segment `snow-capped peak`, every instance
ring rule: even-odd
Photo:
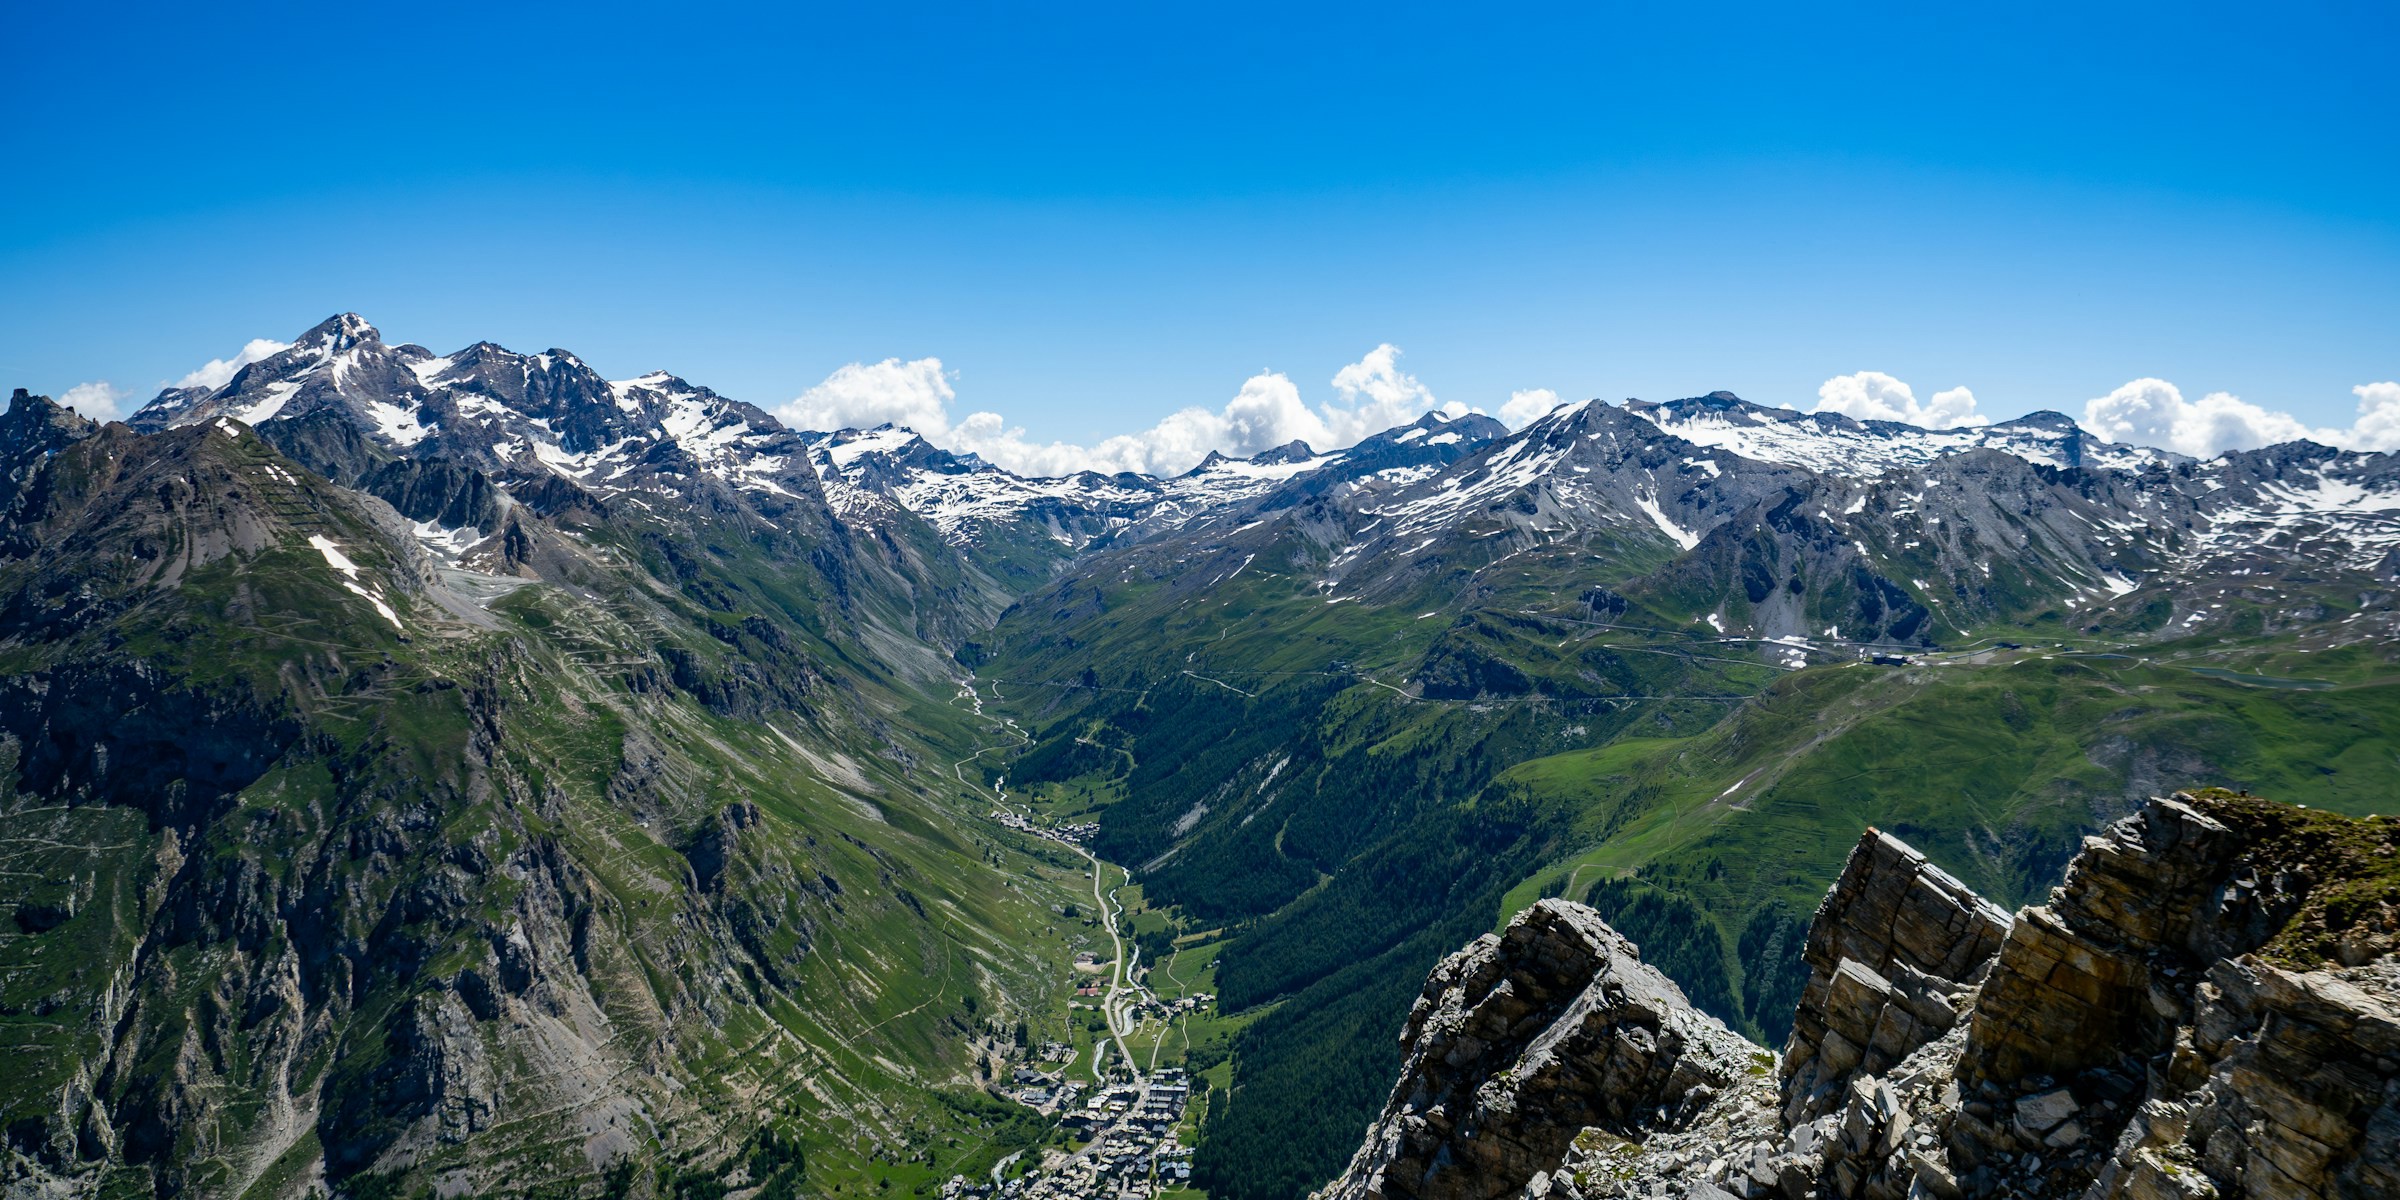
[[[313,327],[296,340],[294,347],[322,356],[349,349],[363,343],[380,342],[379,331],[357,313],[345,312],[335,315]]]
[[[229,416],[252,426],[280,421],[340,419],[391,451],[411,455],[428,443],[497,477],[558,474],[594,491],[681,487],[706,476],[744,490],[792,497],[815,486],[803,449],[771,416],[660,371],[615,384],[602,379],[577,356],[562,349],[524,355],[484,340],[440,357],[416,345],[386,346],[372,325],[348,312],[323,321],[278,353],[250,364],[217,390],[168,389],[131,420],[139,428],[164,428]]]
[[[1721,447],[1753,460],[1782,463],[1849,478],[1875,478],[1891,471],[1922,467],[1937,459],[1978,449],[1998,450],[2035,463],[2056,468],[2093,467],[2136,469],[2153,462],[2172,464],[2183,460],[2170,452],[2113,444],[2087,433],[2061,413],[2039,412],[2000,424],[1935,430],[1889,421],[1859,421],[1837,412],[1803,412],[1754,404],[1723,390],[1706,395],[1661,403],[1630,400],[1625,407],[1665,431],[1696,444]]]

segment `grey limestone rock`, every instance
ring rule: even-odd
[[[2159,799],[2089,840],[2047,902],[2008,916],[1893,837],[1869,830],[1816,914],[1804,953],[1812,973],[1781,1063],[1698,1012],[1587,908],[1548,900],[1440,965],[1408,1021],[1403,1079],[1348,1171],[1321,1195],[1326,1200],[1392,1196],[1612,1200],[1616,1198],[1950,1200],[2027,1197],[2127,1200],[2299,1197],[2329,1200],[2400,1195],[2400,913],[2354,898],[2400,850],[2400,824],[2327,817],[2224,792]],[[2349,880],[2338,921],[2316,893]],[[2291,949],[2292,930],[2313,938],[2309,954]]]
[[[1689,1124],[1730,1086],[1758,1067],[1755,1048],[1691,1005],[1671,980],[1639,960],[1637,948],[1582,905],[1547,899],[1521,914],[1502,935],[1485,935],[1435,969],[1402,1032],[1406,1055],[1401,1082],[1345,1175],[1322,1194],[1329,1200],[1393,1197],[1484,1200],[1520,1191],[1539,1173],[1556,1167],[1586,1128],[1623,1141]]]

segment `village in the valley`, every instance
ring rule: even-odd
[[[1043,824],[1003,807],[990,815],[1005,827],[1063,844],[1092,863],[1095,914],[1115,956],[1087,949],[1073,954],[1073,998],[1067,1002],[1069,1027],[1091,1034],[1089,1042],[1046,1040],[1025,1046],[997,1092],[1048,1120],[1054,1136],[1048,1144],[1004,1158],[985,1178],[953,1175],[939,1189],[943,1200],[1112,1200],[1154,1197],[1190,1185],[1193,1147],[1200,1114],[1196,1101],[1209,1085],[1181,1065],[1161,1065],[1161,1059],[1184,1052],[1167,1050],[1170,1030],[1182,1034],[1181,1021],[1211,1012],[1216,997],[1175,980],[1164,997],[1149,982],[1163,964],[1144,962],[1131,932],[1120,927],[1124,909],[1116,888],[1104,888],[1103,877],[1123,874],[1093,858],[1083,846],[1098,830],[1093,822]],[[1174,1041],[1188,1050],[1188,1036]]]

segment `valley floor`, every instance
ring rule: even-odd
[[[1051,806],[1010,795],[1004,777],[991,781],[994,824],[1071,851],[1089,867],[1090,916],[1067,911],[1107,938],[1107,947],[1077,952],[1066,991],[1040,1029],[1064,1032],[1057,1040],[1028,1040],[1008,1059],[1009,1081],[1002,1094],[1044,1118],[1049,1130],[1041,1144],[1008,1155],[983,1178],[954,1173],[939,1189],[945,1200],[998,1195],[1036,1200],[1205,1195],[1188,1187],[1200,1113],[1193,1089],[1212,1086],[1181,1065],[1191,1052],[1193,1023],[1206,1021],[1213,996],[1204,990],[1216,947],[1176,948],[1159,964],[1143,962],[1131,926],[1159,929],[1160,915],[1143,907],[1130,871],[1096,857],[1085,845],[1096,827],[1089,821],[1061,820]],[[953,767],[961,782],[969,782],[962,770],[992,749],[988,747]],[[980,696],[971,684],[960,693],[983,716]],[[1021,740],[1013,722],[1002,721],[999,728]]]

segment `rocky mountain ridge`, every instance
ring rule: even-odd
[[[1861,425],[1839,416],[1766,409],[1719,395],[1719,410],[1809,431],[1769,448],[1726,438],[1708,445],[1681,437],[1695,422],[1657,419],[1674,407],[1567,406],[1396,494],[1363,499],[1322,575],[1329,593],[1390,594],[1394,582],[1420,576],[1425,555],[1479,562],[1565,544],[1650,545],[1671,560],[1648,588],[1655,600],[1772,638],[1913,641],[2029,615],[2047,606],[2093,610],[2153,584],[2172,588],[2234,576],[2265,583],[2284,568],[2311,570],[2333,563],[2381,579],[2400,578],[2400,455],[2348,453],[2305,443],[2229,454],[2207,463],[2100,447],[2063,418],[2034,417],[1924,444],[1926,431]],[[1917,616],[1895,635],[1894,621]]]
[[[748,1140],[797,1129],[840,1149],[828,1172],[893,1161],[970,1065],[972,1034],[948,974],[953,927],[980,930],[978,983],[996,1008],[1037,993],[1037,906],[1016,874],[956,869],[978,807],[934,760],[967,736],[911,679],[956,677],[939,639],[961,627],[958,570],[934,539],[855,541],[824,509],[804,459],[784,491],[714,473],[700,425],[675,420],[706,400],[665,379],[607,394],[637,431],[577,425],[593,397],[577,363],[479,347],[438,369],[339,321],[220,389],[130,423],[96,424],[20,391],[0,419],[0,789],[13,885],[0,896],[0,1031],[18,1067],[0,1096],[0,1184],[11,1196],[384,1194],[401,1188],[570,1194],[602,1177],[740,1176]],[[544,447],[622,447],[656,433],[625,474],[566,475],[539,461]],[[416,411],[468,412],[395,435],[361,426],[380,396],[430,380]],[[448,505],[481,537],[464,545],[432,515]],[[749,1115],[729,1124],[714,1112],[736,1095]]]
[[[502,541],[513,500],[553,513],[577,506],[599,510],[612,498],[636,509],[662,496],[693,500],[714,487],[769,521],[795,522],[801,532],[821,531],[823,500],[799,442],[767,414],[659,371],[620,383],[604,380],[569,351],[520,354],[484,341],[443,357],[412,344],[390,346],[365,319],[346,313],[328,319],[276,354],[245,366],[219,389],[167,389],[127,421],[149,433],[226,418],[249,425],[296,459],[334,481],[380,495],[419,523],[426,544],[454,560],[510,566]]]
[[[1697,444],[1724,447],[1751,459],[1780,462],[1836,474],[1873,475],[1897,469],[1922,467],[1939,458],[1987,447],[2060,470],[2087,467],[2138,470],[2153,464],[2171,467],[2192,460],[2172,452],[2106,442],[2084,431],[2067,415],[2045,410],[2000,423],[1935,430],[1889,421],[1859,421],[1839,412],[1802,412],[1759,405],[1722,391],[1703,396],[1658,403],[1630,400],[1625,407],[1667,431]]]
[[[796,432],[755,406],[728,399],[661,370],[619,382],[603,379],[573,353],[556,348],[527,355],[484,341],[444,356],[413,344],[386,345],[379,330],[355,313],[342,313],[301,334],[289,347],[242,368],[220,388],[167,388],[128,421],[148,433],[228,417],[250,425],[340,483],[359,486],[394,461],[447,459],[506,483],[537,488],[554,478],[599,496],[684,493],[695,478],[708,478],[758,498],[809,499],[823,487],[843,516],[862,527],[902,510],[930,523],[953,545],[985,543],[984,527],[1031,526],[1070,550],[1132,524],[1161,529],[1203,512],[1253,498],[1285,480],[1331,467],[1342,477],[1442,463],[1505,431],[1488,417],[1431,415],[1335,454],[1318,454],[1299,442],[1244,459],[1215,455],[1179,477],[1083,472],[1050,480],[1017,476],[969,455],[951,455],[902,428]],[[487,505],[425,517],[446,534],[468,527],[488,535],[493,512]]]
[[[2006,916],[1890,835],[1868,830],[1811,923],[1806,956],[1812,972],[1790,1042],[1779,1056],[1743,1042],[1701,1013],[1588,908],[1546,899],[1437,967],[1403,1030],[1404,1074],[1351,1165],[1320,1197],[1763,1198],[2041,1197],[2138,1198],[2386,1196],[2400,1188],[2400,825],[2302,810],[2228,792],[2160,798],[2088,840],[2047,902]]]
[[[2089,613],[2149,585],[2235,576],[2257,591],[2296,563],[2400,579],[2400,454],[2351,454],[2300,442],[2206,461],[2098,440],[2058,413],[1943,431],[1758,405],[1723,392],[1661,403],[1564,405],[1513,434],[1486,416],[1433,414],[1326,455],[1297,444],[1241,460],[1216,455],[1180,477],[1087,473],[1035,480],[935,447],[905,429],[793,432],[766,413],[661,372],[611,383],[564,349],[524,355],[486,342],[443,356],[414,345],[390,346],[356,314],[338,314],[214,390],[169,388],[130,420],[146,430],[233,416],[327,477],[394,502],[438,556],[511,570],[509,510],[640,509],[702,497],[809,535],[840,524],[850,537],[899,544],[929,536],[953,547],[989,610],[1095,552],[1165,538],[1217,542],[1281,514],[1311,514],[1300,546],[1327,597],[1398,597],[1441,575],[1568,543],[1661,563],[1653,600],[1759,638],[1913,642],[2056,606]],[[943,573],[923,549],[901,553],[903,577]],[[1240,539],[1250,555],[1285,526]]]
[[[868,522],[900,509],[929,521],[947,541],[975,555],[1033,543],[1061,562],[1100,544],[1133,542],[1233,511],[1272,495],[1313,495],[1344,484],[1422,478],[1508,431],[1488,416],[1433,413],[1324,455],[1297,441],[1242,459],[1213,452],[1187,472],[1169,477],[1088,471],[1049,479],[1020,476],[968,455],[939,449],[911,430],[894,426],[804,434],[833,505],[849,519]]]

